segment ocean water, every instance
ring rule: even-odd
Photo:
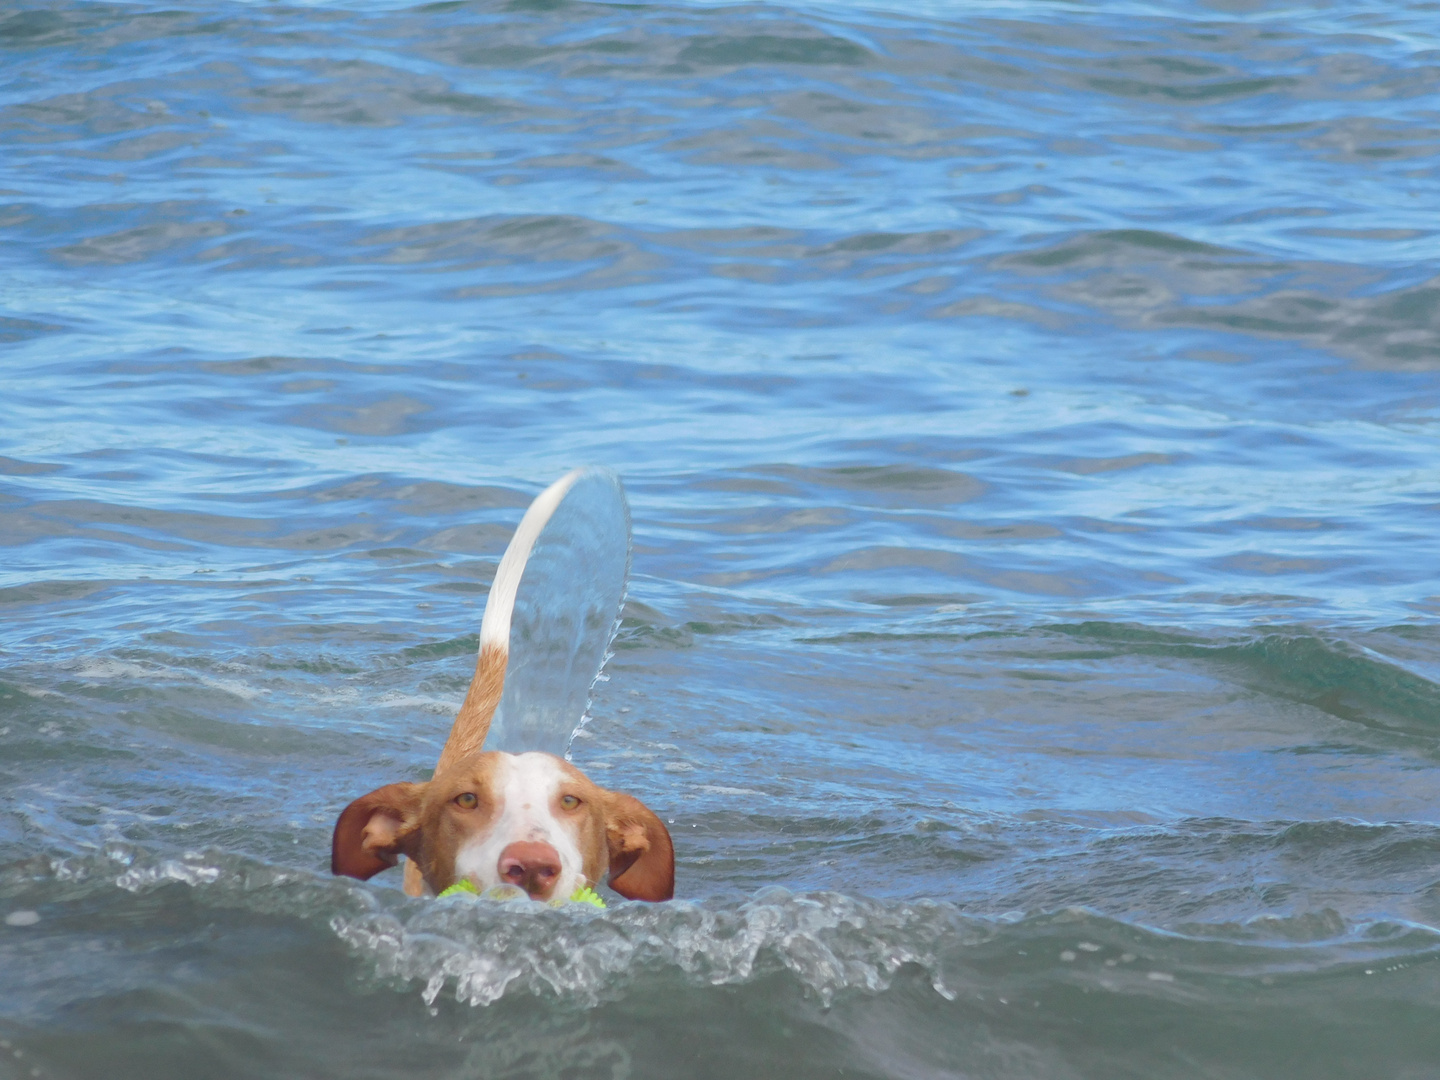
[[[775,2],[135,3],[11,0],[0,22],[0,1078],[1306,1078],[1440,1076],[1440,9],[1435,3]],[[673,823],[678,900],[559,911],[406,899],[393,872],[363,884],[328,876],[329,827],[346,801],[385,782],[426,777],[467,683],[489,580],[527,501],[565,469],[593,462],[621,473],[635,515],[634,577],[615,655],[573,759],[598,782],[636,794]]]

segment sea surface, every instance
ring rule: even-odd
[[[1440,1074],[1440,7],[1435,2],[579,2],[532,0],[433,3],[10,0],[0,14],[0,1080],[64,1078],[784,1078],[1419,1080]],[[469,679],[489,580],[525,505],[568,468],[588,463],[621,474],[634,512],[633,578],[615,653],[572,756],[596,781],[638,795],[670,822],[678,850],[678,899],[597,910],[405,898],[393,871],[364,884],[328,874],[330,827],[349,799],[391,780],[426,778]]]

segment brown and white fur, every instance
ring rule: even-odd
[[[674,888],[674,855],[670,835],[658,817],[633,796],[600,788],[569,762],[545,752],[512,754],[481,749],[502,694],[509,647],[510,616],[521,573],[535,539],[577,474],[573,473],[550,487],[532,504],[499,566],[485,610],[475,674],[430,781],[392,783],[353,800],[339,816],[332,839],[332,873],[366,879],[406,858],[404,890],[411,895],[434,895],[465,878],[482,890],[502,884],[517,885],[536,900],[566,899],[581,887],[605,880],[626,898],[653,901],[671,899]]]

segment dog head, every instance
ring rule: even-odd
[[[393,783],[354,800],[339,816],[332,839],[332,872],[364,880],[395,864],[402,853],[417,864],[429,890],[436,894],[465,878],[482,890],[502,884],[517,885],[536,900],[564,899],[583,886],[597,884],[608,876],[609,885],[626,898],[653,901],[671,899],[674,887],[674,857],[671,839],[661,820],[633,796],[602,789],[564,759],[540,751],[513,755],[494,751],[469,755],[444,767],[427,783]]]

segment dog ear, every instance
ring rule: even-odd
[[[353,801],[339,815],[332,838],[332,873],[364,880],[397,863],[399,854],[408,853],[407,849],[418,836],[419,812],[424,784],[401,782],[382,787]]]
[[[604,803],[607,844],[609,852],[609,884],[617,892],[629,899],[659,901],[671,899],[674,893],[674,852],[670,835],[658,817],[634,797],[619,792],[606,792]]]

